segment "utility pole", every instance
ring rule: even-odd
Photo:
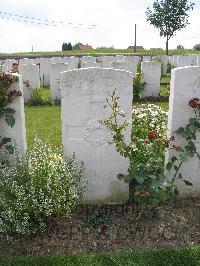
[[[134,49],[134,53],[136,53],[137,39],[137,24],[135,24],[135,40]]]

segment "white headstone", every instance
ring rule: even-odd
[[[39,66],[40,74],[41,85],[45,87],[50,85],[50,63],[49,58],[38,58],[36,61]]]
[[[114,56],[102,56],[98,58],[102,61],[103,67],[104,68],[111,68],[111,63],[114,62]]]
[[[19,73],[20,71],[21,66],[25,64],[26,65],[30,65],[34,64],[34,63],[33,59],[26,58],[20,59],[19,62]]]
[[[200,66],[200,55],[197,55],[197,66]]]
[[[177,67],[193,66],[196,66],[197,64],[197,56],[195,55],[179,55],[177,58]]]
[[[124,58],[124,62],[128,62],[128,71],[132,72],[133,74],[137,73],[137,68],[138,64],[140,61],[139,57],[137,56],[125,56]]]
[[[173,65],[175,68],[179,65],[177,63],[178,55],[173,55]]]
[[[175,133],[180,127],[184,127],[187,125],[190,118],[194,117],[194,110],[188,105],[189,101],[193,98],[200,98],[200,67],[194,67],[187,67],[174,69],[172,70],[171,83],[168,119],[168,126],[169,136],[175,136],[175,144],[182,146],[186,145],[185,140],[179,135]],[[196,195],[200,196],[200,160],[195,157],[188,160],[190,161],[184,163],[180,171],[183,175],[183,179],[189,181],[194,184],[192,187],[188,187],[182,182],[177,183],[179,190],[182,196],[189,195],[195,196]],[[171,149],[166,153],[166,161],[168,162],[171,157],[179,154],[175,151]],[[200,133],[198,133],[196,141],[194,141],[197,148],[197,152],[200,153]],[[171,178],[173,174],[171,172],[170,176]]]
[[[114,58],[115,61],[124,61],[124,56],[122,55],[116,55]]]
[[[88,187],[85,201],[92,203],[121,203],[126,201],[128,197],[128,185],[118,180],[117,176],[119,173],[126,174],[129,166],[129,161],[119,155],[116,151],[115,145],[109,145],[108,141],[110,137],[107,130],[99,121],[107,118],[111,111],[104,108],[106,98],[116,89],[120,97],[121,108],[127,113],[127,119],[131,119],[132,101],[132,90],[133,82],[132,73],[124,71],[111,69],[95,68],[82,69],[70,71],[61,73],[61,93],[62,141],[65,153],[67,155],[75,153],[79,162],[83,161],[85,166],[86,176],[88,179]],[[130,141],[130,130],[126,130],[125,135],[127,140]]]
[[[93,56],[84,56],[81,58],[81,62],[89,62],[87,63],[91,62],[90,63],[96,62],[96,58]]]
[[[144,91],[142,93],[142,97],[155,96],[159,96],[160,90],[161,69],[161,63],[159,62],[152,62],[148,61],[150,62],[142,62],[141,65],[141,70],[143,73],[143,78],[146,84],[145,87]]]
[[[61,72],[66,71],[68,70],[69,66],[67,63],[57,63],[55,64],[51,64],[50,67],[50,85],[51,97],[52,101],[60,100],[61,99],[60,82],[61,76]]]
[[[0,120],[1,127],[0,128],[0,134],[1,136],[11,138],[12,142],[12,143],[16,143],[18,149],[21,154],[24,154],[26,150],[26,135],[25,122],[24,105],[24,101],[23,96],[19,96],[15,98],[13,102],[8,105],[7,108],[10,108],[15,110],[14,119],[15,117],[15,123],[13,127],[8,126],[5,121],[5,117],[1,117]],[[13,76],[18,77],[18,81],[17,81],[11,85],[10,90],[10,91],[17,90],[15,91],[20,91],[22,94],[23,90],[22,78],[21,76],[17,74],[13,74]]]
[[[39,89],[40,87],[40,79],[39,70],[39,66],[35,64],[29,64],[27,65],[21,65],[20,69],[19,70],[19,74],[22,75],[22,81],[25,82],[28,80],[31,87],[31,90]],[[30,89],[27,88],[25,84],[23,84],[23,89],[24,101],[26,102],[30,100],[32,95]]]
[[[111,68],[115,69],[128,71],[129,70],[129,66],[128,62],[120,61],[116,61],[111,63]]]
[[[85,68],[94,67],[100,68],[101,67],[102,69],[103,65],[102,63],[92,62],[82,62],[81,64],[81,68]]]

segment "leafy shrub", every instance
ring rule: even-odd
[[[154,105],[150,105],[146,109],[144,105],[143,108],[134,109],[132,120],[133,126],[131,140],[129,144],[125,139],[124,132],[129,124],[128,119],[123,121],[118,117],[125,117],[124,111],[120,110],[120,106],[118,102],[119,98],[115,90],[112,94],[110,100],[107,98],[105,108],[111,108],[112,114],[102,122],[112,134],[112,141],[116,146],[116,150],[124,157],[130,159],[130,165],[127,176],[119,174],[118,177],[129,184],[129,200],[135,202],[144,210],[145,214],[152,216],[156,207],[165,202],[172,203],[178,191],[175,180],[179,179],[185,183],[185,185],[192,186],[192,183],[184,179],[180,171],[184,161],[196,156],[200,160],[200,155],[197,151],[194,141],[197,137],[196,135],[200,130],[200,99],[196,98],[191,99],[188,104],[194,111],[194,117],[190,118],[185,128],[180,128],[175,132],[182,136],[185,140],[186,145],[181,147],[174,143],[176,137],[172,136],[167,139],[166,134],[166,113],[158,107]],[[173,149],[177,152],[166,165],[167,172],[173,171],[171,180],[167,177],[164,170],[164,152],[168,149]]]
[[[29,151],[24,157],[16,155],[16,166],[11,166],[7,165],[0,170],[0,233],[11,233],[16,232],[22,234],[30,234],[39,232],[45,230],[50,220],[55,217],[65,214],[69,214],[72,209],[80,200],[84,193],[84,183],[80,184],[80,180],[83,173],[83,165],[78,169],[74,154],[71,158],[64,158],[62,151],[58,149],[54,150],[47,144],[42,143],[38,138],[35,141],[33,150]]]
[[[51,99],[49,97],[45,96],[42,95],[42,89],[36,89],[34,90],[33,90],[31,99],[27,102],[27,105],[34,106],[41,106],[52,105]]]
[[[178,46],[177,44],[177,50],[184,50],[185,49],[183,45],[179,44]]]
[[[193,49],[198,50],[200,50],[200,44],[196,44],[193,48]]]
[[[141,97],[142,90],[143,92],[145,88],[145,83],[143,79],[143,74],[142,72],[138,72],[134,75],[133,84],[133,95],[136,97],[142,98]]]
[[[171,70],[175,68],[174,65],[173,65],[169,63],[167,65],[167,69],[166,73],[170,73],[171,75]]]

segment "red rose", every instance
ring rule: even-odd
[[[200,108],[200,100],[198,98],[194,98],[189,101],[189,106],[195,109],[196,108]]]

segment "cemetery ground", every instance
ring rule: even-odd
[[[0,238],[0,257],[10,257],[0,260],[0,265],[55,265],[59,263],[59,265],[140,265],[199,265],[200,259],[200,250],[198,246],[200,243],[200,227],[199,223],[200,215],[200,199],[187,198],[183,200],[180,199],[176,201],[174,206],[163,206],[158,208],[156,217],[152,219],[148,219],[141,216],[139,211],[135,206],[125,205],[108,206],[90,205],[79,206],[68,216],[64,216],[51,220],[47,231],[37,236],[21,237],[17,235],[12,235]],[[61,146],[61,130],[60,105],[55,106],[25,106],[27,141],[29,150],[32,147],[35,134],[37,133],[38,137],[54,146]],[[165,92],[169,83],[169,77],[164,77],[161,82],[162,91]],[[156,102],[155,104],[161,106],[166,112],[168,109],[168,102]],[[43,89],[43,95],[49,98],[49,89]],[[140,106],[140,103],[134,103],[134,106]],[[31,257],[17,257],[29,255]],[[71,254],[65,258],[66,254]],[[151,251],[144,251],[147,249]]]

